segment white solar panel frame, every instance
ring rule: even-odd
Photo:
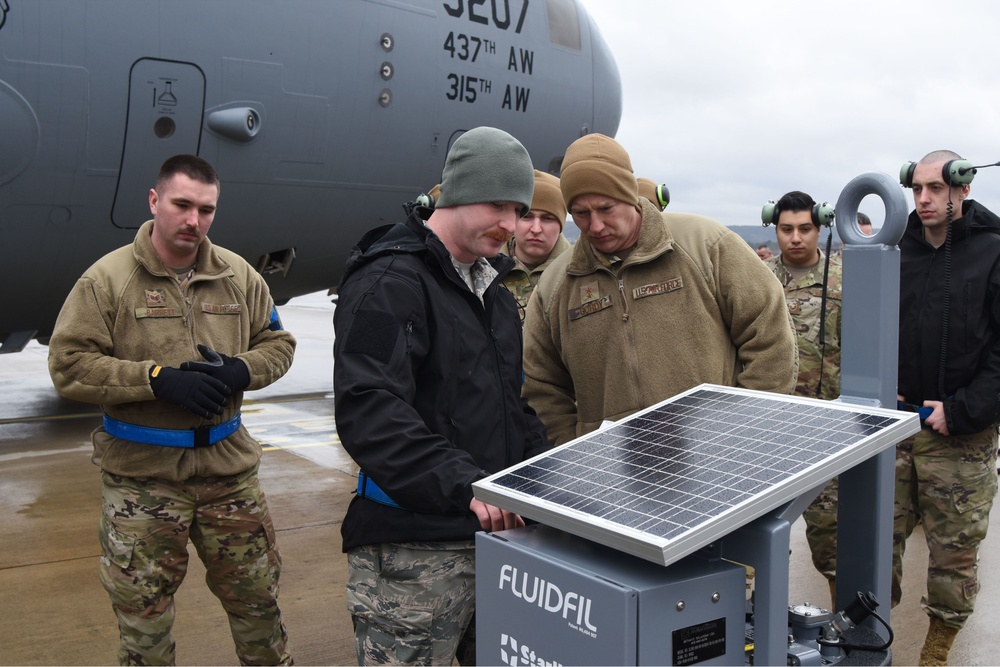
[[[665,566],[686,556],[807,492],[919,431],[919,417],[914,413],[707,384],[702,384],[608,426],[481,480],[473,484],[474,495],[479,500],[619,550]],[[781,403],[802,404],[819,408],[841,410],[846,413],[887,417],[895,422],[810,466],[782,480],[715,516],[710,517],[690,527],[678,536],[667,538],[646,532],[497,484],[496,480],[523,467],[530,466],[560,451],[576,446],[600,433],[606,433],[684,397],[706,390],[761,398]]]

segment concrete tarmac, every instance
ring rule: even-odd
[[[46,348],[33,343],[22,353],[0,356],[0,512],[4,528],[0,541],[0,665],[100,665],[117,663],[117,623],[97,576],[99,549],[96,526],[100,511],[100,472],[90,461],[90,433],[100,420],[97,408],[57,397],[46,373]],[[243,417],[248,430],[266,446],[259,474],[272,511],[283,559],[280,600],[294,658],[299,665],[353,664],[354,656],[351,623],[343,602],[347,560],[341,552],[340,523],[355,486],[357,468],[339,445],[334,422],[332,391],[332,304],[324,293],[299,298],[278,309],[285,325],[300,341],[290,373],[269,388],[248,394]],[[204,569],[191,547],[190,571],[176,598],[177,618],[174,630],[179,665],[237,665],[225,614],[204,583]],[[1000,584],[997,527],[982,546],[980,569],[983,587],[974,616],[956,640],[951,664],[990,665],[1000,662],[1000,635],[993,630],[991,620],[1000,610]],[[915,665],[928,622],[918,603],[925,590],[927,551],[918,527],[906,552],[903,602],[892,612],[894,665]],[[825,580],[812,568],[801,520],[792,527],[790,602],[828,605],[829,595]]]

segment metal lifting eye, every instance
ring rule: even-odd
[[[394,73],[394,69],[391,63],[387,62],[383,62],[380,70],[380,74],[383,79],[387,81],[391,79]]]
[[[383,89],[380,93],[378,98],[379,104],[383,107],[387,107],[391,104],[392,100],[392,92],[388,89]]]
[[[388,33],[383,33],[380,38],[381,47],[387,52],[392,52],[394,45],[394,40],[392,36]]]

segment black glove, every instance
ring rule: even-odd
[[[251,379],[248,367],[242,360],[218,353],[205,345],[199,344],[198,349],[207,362],[184,362],[179,367],[181,371],[195,371],[205,374],[222,382],[229,388],[230,394],[244,390],[250,383]]]
[[[232,393],[222,381],[204,374],[187,372],[175,368],[155,366],[150,369],[150,385],[155,396],[184,408],[196,415],[207,419],[223,413],[226,399]]]

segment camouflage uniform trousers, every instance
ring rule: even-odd
[[[821,491],[803,513],[806,529],[805,533],[815,568],[830,581],[834,581],[836,577],[838,486],[838,478],[833,478]]]
[[[980,586],[978,575],[978,552],[981,541],[986,537],[990,512],[997,489],[997,428],[992,427],[979,433],[963,436],[944,436],[929,428],[897,445],[893,549],[892,607],[901,600],[902,561],[906,541],[918,521],[922,522],[929,551],[927,579],[927,595],[920,602],[927,615],[941,619],[946,625],[961,628],[972,613]]]
[[[346,590],[347,607],[354,623],[358,665],[376,664],[451,665],[456,653],[461,660],[474,660],[474,648],[468,644],[474,640],[474,631],[466,633],[474,614],[475,600],[475,550],[473,541],[453,542],[399,543],[367,545],[352,549],[348,554],[349,575]]]
[[[180,482],[103,474],[103,511],[99,533],[103,553],[100,560],[100,580],[109,594],[118,620],[121,640],[118,656],[120,664],[175,664],[175,644],[171,634],[175,614],[174,595],[186,575],[188,559],[187,543],[190,538],[207,570],[206,582],[226,610],[239,661],[246,665],[292,664],[286,649],[287,638],[276,599],[281,562],[268,509],[255,466],[242,474],[223,477],[196,477]]]

